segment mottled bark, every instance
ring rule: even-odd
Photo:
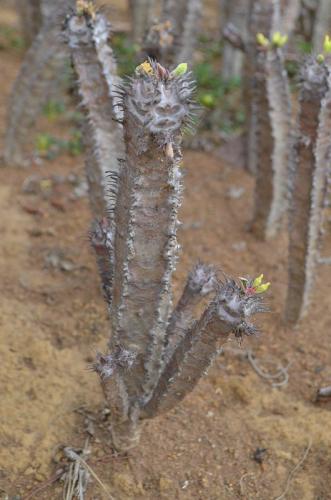
[[[252,229],[259,238],[274,237],[280,227],[287,208],[287,189],[288,178],[287,171],[291,125],[291,104],[288,79],[284,64],[282,49],[275,46],[271,40],[267,46],[261,46],[255,41],[256,49],[254,61],[254,80],[251,90],[251,109],[252,113],[249,134],[247,143],[250,149],[250,159],[255,163],[249,168],[256,173],[255,199]],[[278,1],[271,5],[268,1],[265,5],[256,2],[252,12],[250,32],[255,33],[262,33],[268,38],[272,38],[272,28],[280,14]]]
[[[285,315],[288,322],[293,324],[297,322],[307,310],[308,300],[313,280],[321,217],[321,207],[325,189],[326,175],[330,143],[329,134],[330,120],[330,103],[328,73],[326,66],[318,63],[314,60],[308,60],[302,69],[299,101],[300,107],[295,141],[291,155],[290,170],[290,181],[291,193],[289,217],[289,280]]]
[[[301,5],[301,0],[288,0],[285,4],[282,13],[282,24],[279,31],[286,34],[287,34],[290,38],[295,31],[298,21],[300,15]]]
[[[255,69],[255,84],[253,98],[256,114],[256,137],[255,141],[256,147],[256,174],[254,212],[253,216],[252,229],[258,238],[264,238],[267,227],[267,222],[271,208],[273,192],[273,178],[272,157],[274,149],[273,131],[269,111],[268,83],[266,69],[266,62],[268,55],[267,51],[261,50],[257,57]]]
[[[40,29],[42,23],[41,0],[16,0],[16,7],[18,11],[20,19],[20,23],[23,36],[26,46],[29,47],[32,43],[37,35]]]
[[[202,0],[188,0],[186,3],[186,7],[180,30],[181,33],[179,38],[178,51],[175,55],[174,63],[178,64],[182,62],[189,62],[193,60],[194,50],[196,46],[200,26],[200,22],[202,11]]]
[[[301,0],[301,6],[299,18],[299,31],[302,36],[309,42],[311,42],[313,38],[319,0]]]
[[[86,171],[89,187],[89,193],[92,212],[95,219],[99,220],[107,214],[112,218],[113,211],[116,203],[117,181],[120,165],[118,159],[123,157],[124,153],[123,132],[122,126],[117,122],[119,115],[114,98],[115,87],[118,83],[118,78],[116,74],[116,66],[111,49],[107,43],[110,33],[110,27],[104,16],[98,13],[92,17],[87,13],[83,15],[77,15],[71,16],[67,23],[66,34],[78,80],[78,91],[87,116],[85,124],[84,136],[87,149]]]
[[[166,333],[164,342],[165,346],[163,360],[164,364],[168,362],[177,346],[185,335],[194,320],[196,307],[206,295],[216,290],[217,280],[216,275],[214,270],[211,266],[207,266],[202,264],[198,264],[189,275],[183,292],[170,318]]]
[[[170,410],[182,400],[195,386],[199,380],[206,372],[214,358],[217,354],[220,346],[226,341],[232,332],[245,332],[246,327],[250,329],[250,325],[246,324],[246,320],[249,315],[264,311],[260,299],[256,296],[248,297],[232,280],[221,285],[216,297],[209,305],[203,313],[201,317],[186,334],[178,345],[162,373],[150,401],[142,409],[144,418],[150,418]]]
[[[272,20],[273,4],[272,0],[250,0],[248,15],[248,33],[245,45],[245,54],[243,72],[243,98],[245,109],[244,149],[245,167],[250,173],[255,174],[257,170],[257,125],[258,110],[256,106],[255,98],[256,92],[255,88],[256,84],[256,68],[255,66],[258,61],[258,56],[259,52],[256,37],[256,33],[262,33],[269,38],[271,29]]]
[[[114,228],[112,222],[105,217],[100,221],[95,221],[93,222],[90,236],[91,244],[95,252],[99,273],[101,280],[103,294],[109,310],[111,312],[112,298],[113,279],[114,261],[114,254],[113,250],[114,238]]]
[[[65,47],[62,43],[60,35],[61,25],[59,21],[63,18],[70,6],[74,4],[74,0],[62,0],[55,4],[49,0],[43,0],[42,9],[43,15],[41,28],[36,38],[27,52],[14,85],[8,110],[8,119],[4,149],[4,161],[9,165],[25,166],[29,164],[26,147],[32,128],[43,105],[52,94],[60,80],[66,55]]]
[[[170,279],[175,266],[178,247],[176,239],[177,221],[177,211],[181,197],[181,186],[179,164],[181,157],[179,146],[181,137],[180,130],[190,111],[189,103],[192,85],[186,77],[168,77],[166,71],[155,64],[152,75],[142,74],[132,80],[124,91],[124,132],[126,148],[126,158],[119,180],[119,189],[115,215],[116,230],[115,239],[115,254],[113,336],[111,346],[119,342],[127,349],[137,354],[137,360],[132,370],[124,378],[130,398],[137,398],[153,384],[159,370],[164,336],[169,312],[169,302],[171,298]]]
[[[222,78],[227,81],[233,79],[242,77],[242,70],[243,66],[244,54],[233,45],[234,44],[226,43],[224,45],[221,70]],[[230,2],[228,7],[227,18],[229,23],[236,27],[241,37],[245,40],[247,39],[249,6],[249,0],[240,0],[235,2]]]
[[[199,29],[202,10],[202,5],[201,0],[163,0],[160,21],[153,24],[148,31],[144,44],[144,50],[149,56],[158,60],[163,64],[171,67],[183,62],[191,62],[196,45]]]
[[[269,105],[269,113],[271,122],[273,142],[272,163],[272,194],[270,210],[267,216],[265,235],[267,238],[275,236],[281,226],[288,207],[288,164],[290,143],[290,139],[292,131],[291,126],[291,101],[289,85],[287,73],[284,66],[284,61],[282,49],[275,47],[268,51],[266,64],[267,76],[267,86]]]
[[[313,49],[315,53],[321,52],[323,48],[323,44],[325,35],[331,33],[331,7],[330,0],[319,0],[317,7],[316,20],[315,18],[313,37]]]
[[[132,38],[135,43],[140,44],[143,40],[148,26],[149,26],[151,19],[151,13],[153,0],[130,0],[130,7],[132,23]]]

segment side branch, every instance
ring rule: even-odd
[[[255,329],[252,324],[246,323],[246,318],[251,315],[265,310],[261,299],[255,295],[249,296],[231,279],[221,285],[216,297],[210,304],[199,319],[186,334],[175,350],[172,357],[164,369],[151,399],[143,407],[142,412],[143,418],[151,418],[159,414],[170,410],[188,394],[207,370],[218,351],[220,344],[224,343],[233,331],[238,335],[255,333]]]
[[[213,267],[198,263],[190,273],[181,297],[178,302],[172,314],[167,328],[165,337],[164,360],[165,365],[168,362],[177,346],[185,335],[188,329],[191,325],[194,319],[194,312],[196,307],[206,295],[216,290],[217,281],[216,274]]]

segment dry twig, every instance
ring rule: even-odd
[[[283,500],[285,497],[290,487],[291,482],[295,473],[302,465],[306,459],[310,450],[312,446],[312,439],[310,438],[307,446],[304,452],[304,453],[299,461],[295,466],[290,472],[287,479],[286,483],[285,488],[282,494],[274,499],[275,500]]]

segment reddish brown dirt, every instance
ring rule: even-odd
[[[247,361],[234,352],[228,352],[217,359],[209,373],[190,396],[171,413],[147,423],[139,447],[127,457],[115,457],[109,445],[108,424],[102,414],[103,400],[97,378],[86,369],[97,348],[105,346],[108,333],[107,313],[101,296],[94,258],[90,250],[87,238],[90,216],[87,198],[70,202],[68,186],[60,186],[51,197],[22,194],[22,182],[33,173],[42,175],[75,173],[83,175],[83,156],[73,159],[65,155],[25,171],[8,167],[0,170],[0,280],[1,286],[0,317],[0,498],[62,499],[62,484],[51,481],[62,462],[60,445],[82,447],[88,436],[87,427],[91,421],[95,430],[90,438],[90,456],[88,462],[115,499],[235,499],[274,500],[284,491],[288,475],[311,444],[307,458],[292,477],[286,498],[293,500],[326,500],[331,498],[331,403],[314,403],[317,386],[331,384],[330,333],[331,320],[329,315],[331,276],[323,268],[319,270],[309,316],[293,331],[282,326],[281,314],[286,293],[287,240],[285,234],[268,243],[256,241],[246,230],[251,215],[253,179],[245,173],[226,164],[210,154],[186,151],[185,156],[186,185],[185,201],[180,214],[183,224],[180,234],[183,253],[175,278],[176,293],[181,289],[187,272],[198,259],[215,264],[227,273],[235,275],[264,273],[271,282],[270,302],[271,312],[263,318],[263,335],[245,341],[243,348],[252,348],[259,363],[264,364],[269,360],[286,365],[290,362],[288,385],[273,389],[269,382],[259,377]],[[21,58],[14,49],[1,50],[0,72],[3,80],[0,109],[3,124],[8,95]],[[68,271],[47,267],[45,258],[59,249],[71,264]],[[108,498],[94,480],[88,488],[87,500]],[[243,194],[238,200],[227,196],[232,187],[244,188]],[[252,458],[258,447],[266,449],[261,465]],[[227,345],[238,350],[236,340]]]

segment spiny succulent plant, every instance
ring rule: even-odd
[[[252,0],[249,12],[248,35],[245,41],[240,34],[233,26],[227,26],[224,34],[228,41],[245,53],[244,64],[244,100],[246,107],[246,131],[245,136],[247,169],[256,175],[255,200],[252,228],[256,235],[261,238],[266,238],[274,236],[280,227],[287,208],[287,171],[291,124],[291,105],[288,78],[284,67],[283,48],[288,39],[287,35],[273,29],[279,21],[280,11],[279,1],[272,1]]]
[[[255,141],[256,155],[256,171],[255,204],[252,228],[259,237],[266,238],[275,236],[281,225],[287,211],[288,191],[288,164],[291,130],[291,103],[288,79],[284,64],[283,48],[287,41],[287,36],[275,31],[269,38],[262,33],[257,33],[257,42],[260,48],[257,54],[255,69],[255,85],[253,93],[254,108],[256,113],[255,123],[256,127],[256,137]]]
[[[299,103],[300,108],[293,147],[290,157],[290,200],[289,223],[289,281],[285,315],[288,323],[295,323],[306,313],[313,286],[320,239],[328,177],[330,170],[330,159],[331,142],[329,133],[331,122],[331,88],[330,67],[326,62],[310,56],[301,67]]]
[[[58,86],[62,73],[66,56],[65,49],[60,37],[61,23],[68,9],[74,5],[74,0],[59,0],[55,2],[51,0],[41,0],[41,7],[42,21],[40,30],[26,54],[13,88],[8,111],[8,118],[4,148],[4,159],[6,164],[11,165],[24,166],[28,165],[27,155],[25,150],[31,130],[43,105]]]
[[[257,176],[255,203],[254,228],[259,236],[272,236],[278,229],[283,213],[286,208],[286,171],[288,147],[288,133],[290,121],[290,103],[287,76],[284,69],[282,49],[279,44],[279,36],[283,42],[288,33],[284,31],[285,21],[285,14],[282,10],[278,0],[252,0],[247,4],[248,12],[248,28],[246,38],[235,26],[227,25],[224,32],[225,39],[236,48],[244,52],[243,81],[243,92],[246,120],[244,139],[245,143],[245,155],[246,169]]]
[[[193,94],[194,82],[184,62],[172,71],[149,59],[137,67],[134,76],[125,80],[120,90],[125,153],[118,172],[118,183],[114,210],[99,222],[95,222],[91,234],[92,245],[95,250],[106,302],[111,313],[112,333],[106,353],[97,355],[93,368],[99,375],[106,399],[111,411],[111,432],[115,448],[124,452],[138,443],[142,421],[169,410],[190,392],[207,369],[222,344],[233,331],[238,336],[255,333],[255,328],[247,321],[251,315],[265,310],[257,287],[263,287],[261,277],[254,290],[227,278],[220,282],[213,267],[202,264],[196,265],[189,275],[181,297],[176,306],[172,307],[172,275],[176,265],[179,247],[176,237],[178,224],[177,211],[182,199],[181,148],[182,131],[189,121],[194,110]],[[214,295],[200,318],[196,320],[198,304],[210,294]]]

